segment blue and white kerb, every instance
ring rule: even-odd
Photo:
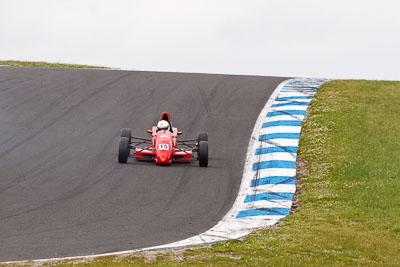
[[[288,215],[290,211],[294,194],[296,189],[296,158],[298,145],[302,122],[306,113],[309,103],[321,84],[327,81],[326,79],[292,79],[282,86],[265,115],[264,120],[259,129],[255,129],[257,140],[253,150],[252,162],[250,183],[243,201],[242,210],[238,211],[236,218],[258,217],[263,219],[272,220],[278,220]]]

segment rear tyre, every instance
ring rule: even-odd
[[[131,129],[129,128],[122,128],[121,131],[121,137],[127,137],[129,141],[130,144],[131,141],[131,137],[132,137],[131,133]]]
[[[203,141],[208,141],[208,132],[199,132],[198,134],[198,138],[197,140],[198,142]]]
[[[199,162],[199,166],[202,167],[207,167],[208,165],[208,141],[200,141],[199,144],[198,154]]]
[[[130,146],[129,139],[126,137],[121,137],[120,140],[119,144],[118,161],[120,163],[127,163],[128,158],[130,153]]]

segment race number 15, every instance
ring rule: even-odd
[[[169,150],[169,145],[167,144],[159,144],[159,150]]]

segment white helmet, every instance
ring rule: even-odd
[[[167,121],[163,120],[162,120],[158,122],[157,126],[158,130],[168,130],[169,126],[169,123]]]

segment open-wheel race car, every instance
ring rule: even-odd
[[[197,139],[187,140],[178,140],[178,136],[183,133],[171,125],[169,113],[163,113],[160,120],[156,126],[153,126],[151,130],[146,131],[151,134],[151,138],[145,138],[132,136],[130,127],[121,129],[121,135],[119,144],[118,159],[118,163],[127,163],[128,158],[135,158],[138,160],[149,161],[153,161],[158,164],[168,165],[174,162],[188,163],[195,160],[199,160],[199,166],[204,167],[208,166],[208,132],[199,132]]]

